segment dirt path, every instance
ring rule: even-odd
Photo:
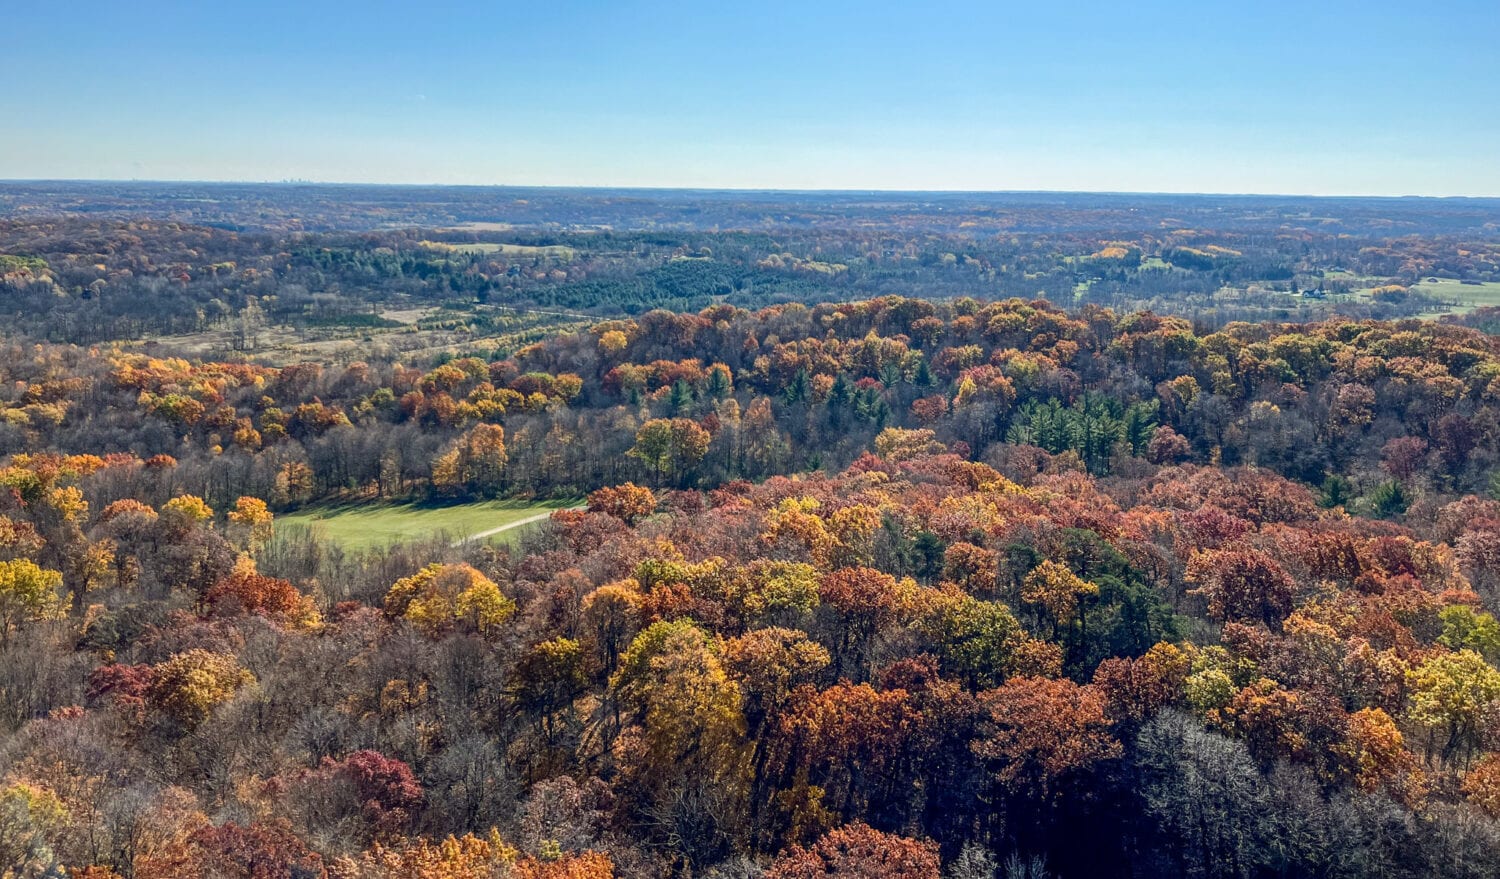
[[[505,531],[544,520],[558,510],[548,510],[548,511],[506,524],[470,535],[452,542],[451,546],[457,547],[469,542],[480,540]],[[577,510],[586,509],[583,505],[560,509]]]

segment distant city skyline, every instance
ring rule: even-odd
[[[390,2],[213,4],[149,1],[31,4],[7,12],[14,39],[0,57],[1,179],[172,180],[863,191],[1035,191],[1500,197],[1500,72],[1489,45],[1500,21],[1500,3],[1442,0],[1417,7],[1393,2],[1266,3],[1231,7],[1186,2],[1014,4],[956,0],[915,6],[890,2],[734,5],[623,2],[427,3],[420,10]]]

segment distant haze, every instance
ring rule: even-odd
[[[1500,68],[1492,53],[1500,17],[1496,0],[1216,3],[774,2],[752,4],[604,2],[508,3],[144,3],[20,3],[7,10],[8,41],[0,57],[0,179],[309,180],[339,182],[810,189],[1029,190],[1500,196]]]

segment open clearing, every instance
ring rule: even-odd
[[[274,325],[257,332],[254,346],[248,350],[233,349],[233,330],[228,322],[201,332],[159,336],[121,345],[154,354],[159,348],[174,354],[210,359],[246,359],[276,367],[311,360],[337,365],[381,357],[419,357],[444,351],[457,354],[477,351],[491,358],[498,351],[508,353],[549,336],[580,330],[597,319],[577,313],[510,306],[469,304],[454,308],[394,307],[375,314],[356,314],[347,321],[328,320],[317,326]]]
[[[1500,306],[1500,282],[1466,283],[1451,279],[1434,279],[1422,281],[1412,286],[1412,290],[1455,305],[1449,313],[1463,313],[1480,307],[1493,306]]]
[[[1409,287],[1413,293],[1423,295],[1440,304],[1413,316],[1424,319],[1432,319],[1447,315],[1462,315],[1481,307],[1500,306],[1500,282],[1465,282],[1454,279],[1425,278]],[[1360,298],[1370,297],[1374,287],[1368,286],[1345,295]],[[1335,301],[1340,301],[1340,297],[1331,297]],[[1359,279],[1371,282],[1375,279]]]
[[[430,306],[422,308],[392,309],[380,312],[380,316],[388,320],[408,325],[415,325],[422,319],[439,310]]]
[[[541,256],[570,262],[576,254],[573,248],[561,245],[541,246],[523,245],[504,243],[455,243],[428,241],[421,241],[423,246],[435,249],[464,253],[494,253],[511,256]]]
[[[475,221],[442,228],[438,231],[486,232],[502,232],[511,231],[516,227],[512,224],[503,222],[493,222]]]
[[[385,547],[392,544],[442,536],[454,542],[485,534],[491,542],[505,542],[515,538],[523,529],[528,520],[540,521],[555,510],[577,506],[578,501],[562,500],[537,501],[496,500],[452,505],[371,503],[309,508],[276,518],[277,529],[311,528],[315,534],[350,551]]]

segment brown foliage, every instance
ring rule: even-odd
[[[939,879],[939,862],[936,845],[877,831],[867,825],[856,823],[832,830],[809,848],[795,847],[773,863],[765,875],[767,879],[818,879],[822,877],[839,877],[843,879]]]

